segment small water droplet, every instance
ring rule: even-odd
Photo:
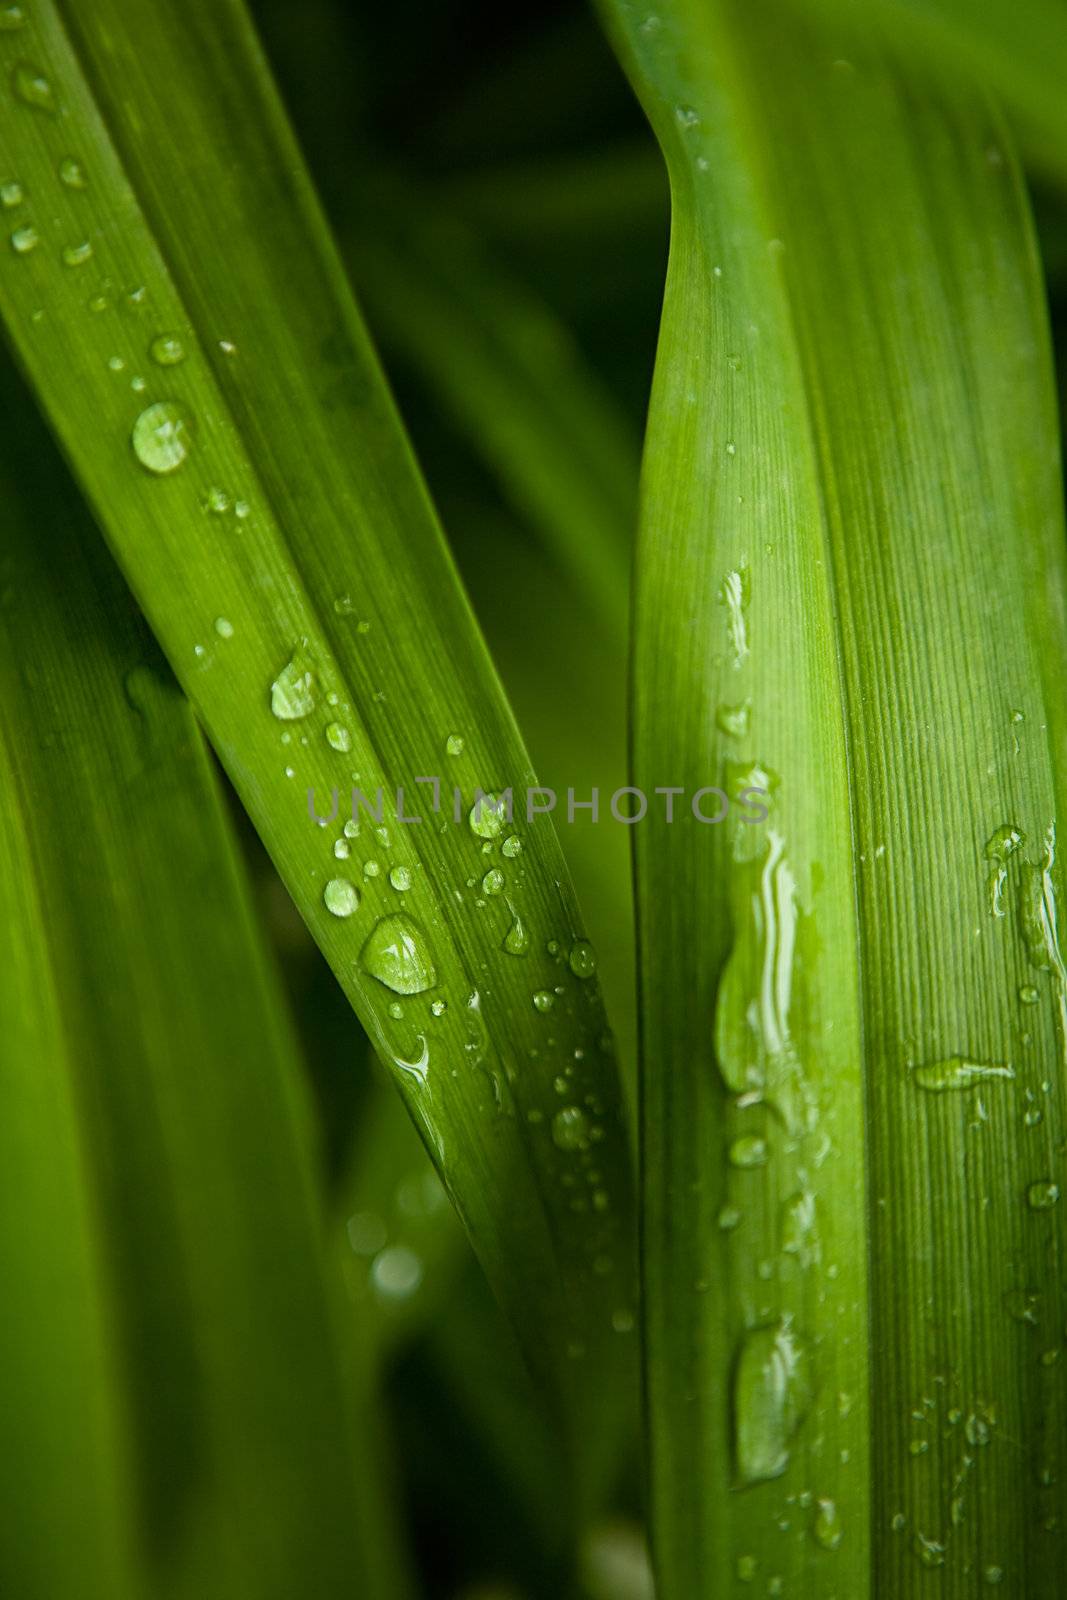
[[[342,753],[350,752],[352,743],[350,731],[339,722],[332,722],[325,728],[325,734],[328,744],[335,750]]]
[[[0,184],[0,204],[6,209],[12,209],[23,203],[25,196],[21,185],[16,181],[11,181]]]
[[[1001,1584],[1004,1578],[1004,1569],[997,1565],[992,1564],[985,1567],[983,1573],[983,1580],[986,1585],[993,1586]]]
[[[457,733],[453,733],[448,736],[445,746],[447,755],[451,757],[457,757],[461,755],[463,751],[465,742],[463,737]]]
[[[277,719],[289,721],[303,719],[315,709],[314,678],[309,662],[300,652],[296,652],[271,686],[271,710]]]
[[[990,1442],[996,1422],[995,1415],[991,1407],[979,1404],[968,1416],[964,1425],[964,1433],[969,1444],[975,1447],[984,1447]]]
[[[700,126],[700,116],[696,109],[690,105],[682,104],[675,107],[675,117],[680,127],[689,130]]]
[[[742,738],[747,734],[750,720],[750,701],[746,700],[734,705],[720,704],[716,713],[716,723],[720,731],[733,738]]]
[[[511,859],[518,857],[521,853],[523,848],[522,841],[517,835],[511,835],[505,839],[501,847],[501,851],[504,857]]]
[[[93,248],[91,241],[86,240],[74,245],[66,246],[62,251],[62,259],[65,266],[74,267],[82,265],[92,258]]]
[[[1036,1005],[1039,1001],[1040,997],[1038,989],[1032,985],[1024,985],[1019,988],[1018,993],[1019,999],[1022,1004],[1029,1006]]]
[[[723,1231],[732,1231],[738,1226],[741,1220],[741,1211],[734,1206],[723,1206],[718,1215],[718,1227]]]
[[[389,874],[389,881],[394,890],[401,892],[409,890],[412,882],[412,876],[409,868],[403,865],[397,865],[392,868]]]
[[[588,1119],[584,1111],[578,1106],[570,1105],[557,1112],[552,1121],[551,1134],[554,1143],[560,1150],[568,1152],[584,1149],[588,1145],[590,1132]]]
[[[513,923],[503,942],[503,947],[507,953],[517,956],[525,955],[529,947],[529,937],[520,917],[512,908]]]
[[[174,401],[162,401],[151,406],[141,413],[135,422],[132,434],[132,445],[137,458],[146,469],[156,475],[166,475],[180,468],[188,456],[192,438],[192,427],[190,419],[182,406]]]
[[[50,115],[55,115],[55,103],[51,83],[37,67],[22,61],[15,66],[12,76],[12,82],[15,94],[24,104]]]
[[[57,169],[60,180],[66,187],[78,190],[83,190],[87,188],[88,182],[84,169],[78,160],[73,157],[67,156],[60,161]]]
[[[1031,1209],[1036,1211],[1049,1210],[1057,1204],[1060,1196],[1059,1186],[1053,1180],[1041,1180],[1030,1185],[1027,1190],[1027,1202]]]
[[[591,978],[596,973],[596,957],[592,944],[586,940],[577,940],[572,944],[568,954],[568,965],[576,977],[583,980]]]
[[[358,889],[349,880],[341,878],[333,878],[326,884],[323,895],[324,903],[333,916],[340,918],[348,918],[358,909],[360,898]]]
[[[922,1564],[928,1568],[936,1568],[944,1565],[946,1556],[946,1549],[943,1543],[935,1539],[929,1538],[918,1532],[915,1542],[915,1550]]]
[[[504,872],[497,868],[491,868],[483,877],[481,886],[484,893],[488,896],[494,896],[501,893],[505,884]]]
[[[735,1456],[739,1480],[746,1486],[782,1476],[788,1466],[791,1441],[810,1403],[806,1352],[793,1333],[789,1320],[784,1318],[776,1324],[751,1331],[744,1337],[736,1370],[734,1389]]]
[[[749,1554],[739,1556],[736,1563],[736,1574],[739,1582],[750,1583],[755,1579],[758,1569],[758,1564],[756,1558]]]
[[[126,364],[125,360],[117,354],[110,357],[107,364],[110,371],[117,373],[124,372]]]
[[[539,990],[534,992],[532,999],[534,1007],[540,1012],[545,1013],[552,1009],[555,1003],[555,998],[551,992],[546,990]]]
[[[815,1541],[827,1550],[836,1550],[842,1542],[843,1530],[837,1506],[832,1499],[819,1499],[817,1503],[816,1515],[813,1527]]]
[[[225,617],[220,616],[215,619],[214,626],[215,631],[218,636],[223,639],[229,639],[233,637],[234,633],[234,628],[232,623]]]
[[[379,863],[375,860],[371,859],[366,862],[363,869],[365,878],[378,878],[380,871]]]
[[[343,829],[344,835],[351,840],[359,836],[359,824],[354,819],[350,818],[345,823]]]
[[[990,1064],[971,1061],[961,1057],[953,1057],[913,1069],[913,1081],[924,1090],[937,1093],[967,1089],[975,1085],[994,1079],[1014,1079],[1014,1069],[1008,1064]]]
[[[207,491],[204,501],[204,509],[211,514],[221,516],[228,514],[231,508],[231,500],[229,494],[219,486],[211,486]]]
[[[161,334],[154,339],[149,348],[150,357],[159,365],[165,367],[175,366],[184,361],[186,352],[179,338],[173,334]]]
[[[14,231],[10,237],[10,242],[13,249],[18,255],[25,255],[34,249],[39,243],[39,236],[35,228],[31,226],[25,226]]]
[[[343,860],[349,858],[351,852],[349,843],[345,838],[341,837],[336,840],[333,847],[333,853],[336,859]]]
[[[447,1010],[447,1002],[443,999],[435,999],[431,1004],[430,1010],[433,1016],[438,1017],[442,1016]]]
[[[423,1278],[423,1267],[419,1257],[406,1246],[397,1245],[385,1248],[376,1256],[371,1268],[371,1278],[376,1291],[387,1299],[407,1299],[418,1290]]]
[[[437,984],[437,976],[428,951],[425,936],[415,923],[403,915],[393,915],[380,919],[361,950],[360,958],[363,968],[385,986],[398,994],[409,995],[424,992]]]
[[[612,1315],[612,1328],[616,1333],[625,1334],[632,1332],[635,1326],[635,1316],[629,1309],[621,1308],[615,1310]]]
[[[237,345],[231,341],[223,339],[218,341],[218,348],[225,356],[234,356],[237,352]]]
[[[733,1166],[743,1169],[749,1169],[763,1166],[767,1163],[768,1153],[766,1141],[758,1136],[751,1135],[738,1138],[729,1147],[729,1160]]]

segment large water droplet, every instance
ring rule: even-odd
[[[596,957],[592,944],[586,940],[576,940],[571,946],[568,956],[568,964],[575,976],[583,980],[591,978],[596,973]]]
[[[132,436],[132,446],[139,462],[149,471],[157,475],[166,475],[180,468],[188,456],[192,439],[191,422],[183,407],[175,401],[162,401],[151,406],[141,413],[134,425]]]
[[[830,1499],[820,1499],[817,1503],[817,1508],[813,1528],[813,1533],[817,1543],[827,1550],[836,1550],[842,1541],[843,1533],[840,1516],[835,1502]]]
[[[351,882],[342,878],[330,879],[325,887],[323,897],[327,909],[336,917],[345,918],[350,916],[358,909],[360,897],[359,892]]]
[[[505,805],[498,796],[490,792],[479,796],[469,814],[469,826],[476,836],[488,840],[496,839],[504,828],[506,822]]]
[[[55,103],[51,84],[45,75],[36,67],[26,62],[17,63],[13,71],[12,82],[15,94],[24,103],[36,109],[51,115],[55,114]]]
[[[1041,1180],[1030,1185],[1027,1190],[1027,1202],[1031,1209],[1039,1211],[1052,1209],[1058,1202],[1060,1195],[1059,1187],[1053,1180]]]
[[[912,1081],[925,1090],[937,1093],[965,1089],[993,1079],[1014,1079],[1014,1072],[1011,1065],[974,1062],[961,1057],[954,1057],[915,1068]]]
[[[314,677],[309,661],[301,652],[297,651],[271,686],[271,710],[278,719],[288,721],[299,720],[309,715],[315,709]]]
[[[586,1148],[589,1142],[589,1122],[585,1113],[580,1107],[572,1105],[563,1108],[554,1116],[551,1127],[552,1140],[560,1150],[569,1152]]]
[[[365,943],[359,958],[365,970],[394,992],[405,995],[421,993],[436,986],[437,978],[423,933],[414,922],[404,915],[396,914],[380,920]]]
[[[742,1484],[752,1484],[780,1477],[788,1466],[790,1444],[810,1402],[806,1353],[792,1332],[789,1321],[785,1317],[777,1324],[751,1331],[744,1339],[737,1365],[734,1388],[735,1455],[738,1475]]]

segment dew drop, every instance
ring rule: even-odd
[[[983,1573],[983,1580],[986,1585],[991,1586],[995,1586],[1001,1584],[1004,1578],[1004,1569],[997,1565],[992,1564],[985,1567]]]
[[[539,990],[534,992],[532,998],[532,1002],[534,1006],[539,1012],[544,1013],[550,1011],[555,1003],[555,998],[551,992],[546,990]]]
[[[333,916],[340,918],[346,918],[352,915],[358,908],[360,896],[358,890],[349,880],[341,878],[333,878],[326,884],[323,895],[324,903]]]
[[[436,999],[431,1004],[430,1010],[433,1016],[438,1017],[442,1016],[447,1010],[447,1002],[442,999]]]
[[[15,94],[25,104],[50,115],[55,115],[55,103],[51,83],[37,67],[23,61],[15,66],[12,76],[12,81]]]
[[[397,865],[390,870],[389,879],[391,885],[397,892],[403,892],[411,889],[412,877],[410,870],[405,865]]]
[[[688,130],[698,127],[700,123],[699,113],[690,105],[684,104],[676,106],[675,111],[676,120],[681,127]]]
[[[417,994],[433,988],[438,980],[426,945],[425,936],[415,923],[403,915],[393,915],[380,919],[362,948],[360,959],[365,970],[393,992],[404,995]]]
[[[446,740],[445,748],[447,755],[451,757],[457,757],[461,755],[464,749],[465,742],[462,736],[457,733],[451,733]]]
[[[468,819],[471,830],[476,836],[486,840],[496,839],[503,830],[506,821],[504,804],[497,795],[490,793],[480,795],[471,810]]]
[[[180,468],[188,456],[192,435],[191,422],[182,406],[173,401],[161,401],[144,410],[135,422],[132,434],[132,446],[139,462],[149,471],[157,475],[166,475]]]
[[[217,486],[212,486],[207,491],[204,502],[204,509],[214,515],[222,516],[228,514],[231,508],[231,500],[229,494],[223,489]]]
[[[416,1292],[422,1282],[423,1268],[419,1257],[406,1246],[397,1245],[384,1248],[375,1258],[371,1268],[371,1278],[377,1293],[387,1299],[406,1299]]]
[[[23,203],[25,196],[21,185],[16,181],[10,181],[0,184],[0,204],[6,209],[12,209]]]
[[[271,686],[271,710],[277,719],[285,721],[299,720],[309,715],[314,709],[313,675],[308,661],[301,653],[296,652]]]
[[[1027,1190],[1027,1203],[1032,1210],[1039,1211],[1052,1209],[1058,1202],[1060,1195],[1059,1187],[1053,1180],[1041,1180],[1030,1185]]]
[[[742,738],[747,734],[750,720],[750,701],[746,700],[736,704],[720,704],[716,713],[716,723],[721,732],[732,738]]]
[[[739,1556],[736,1563],[736,1574],[739,1581],[749,1583],[755,1579],[758,1569],[758,1564],[756,1558],[749,1554]]]
[[[516,835],[510,835],[502,844],[501,849],[503,856],[509,859],[513,859],[517,857],[521,854],[523,847],[521,839]]]
[[[743,1169],[749,1169],[764,1166],[768,1158],[767,1144],[763,1138],[753,1135],[737,1138],[729,1147],[729,1160],[733,1166]]]
[[[379,863],[375,860],[371,859],[366,862],[363,869],[365,878],[373,879],[378,877],[380,872]]]
[[[583,1110],[578,1106],[570,1105],[560,1110],[553,1118],[551,1126],[551,1135],[554,1143],[560,1150],[568,1152],[584,1149],[588,1144],[590,1131],[588,1118]]]
[[[734,1419],[736,1467],[740,1481],[747,1485],[778,1478],[788,1469],[790,1444],[810,1401],[806,1352],[793,1333],[787,1317],[776,1324],[751,1331],[745,1336],[737,1364],[734,1387]]]
[[[492,868],[483,877],[481,886],[484,893],[488,896],[494,896],[501,893],[505,884],[505,878],[503,872],[497,868]]]
[[[344,824],[343,831],[346,838],[353,839],[359,836],[359,824],[354,819],[350,818]]]
[[[60,180],[66,187],[77,190],[83,190],[87,188],[88,182],[85,172],[81,164],[75,158],[68,156],[61,160],[57,169]]]
[[[16,254],[23,255],[27,254],[39,244],[39,236],[33,226],[26,226],[16,230],[11,234],[10,241],[12,247]]]
[[[234,629],[233,625],[227,618],[220,616],[215,619],[214,626],[215,631],[218,636],[223,639],[229,639],[233,637],[234,633]]]
[[[528,935],[520,917],[512,908],[513,923],[503,942],[503,947],[507,953],[517,956],[525,955],[529,947],[529,940]]]
[[[1010,1065],[981,1063],[968,1060],[962,1057],[954,1057],[915,1068],[912,1081],[925,1090],[937,1093],[966,1089],[980,1083],[995,1079],[1014,1079],[1014,1071]]]
[[[350,751],[352,742],[349,730],[339,722],[332,722],[325,728],[325,736],[329,745],[336,751],[346,753]]]
[[[77,244],[64,247],[62,254],[63,263],[67,266],[74,267],[82,265],[92,258],[93,248],[91,241],[86,240]]]
[[[161,334],[153,340],[149,348],[150,357],[158,366],[169,367],[179,365],[185,358],[186,353],[179,338],[173,334]]]
[[[916,1553],[924,1566],[928,1568],[938,1568],[944,1565],[946,1556],[946,1549],[944,1544],[937,1540],[928,1538],[919,1532],[916,1537],[915,1546]]]
[[[1038,989],[1032,985],[1024,985],[1019,988],[1018,993],[1019,999],[1022,1004],[1029,1006],[1036,1005],[1039,1001],[1040,997]]]
[[[836,1550],[841,1543],[843,1535],[840,1517],[836,1504],[832,1499],[820,1499],[817,1503],[817,1509],[813,1529],[814,1538],[819,1545],[828,1550]]]
[[[596,958],[592,944],[585,940],[577,940],[572,944],[568,954],[568,965],[575,976],[583,980],[591,978],[596,973]]]
[[[336,840],[333,847],[333,853],[336,859],[344,860],[349,858],[351,851],[349,843],[345,838],[341,837]]]

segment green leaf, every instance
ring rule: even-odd
[[[400,1089],[535,1369],[557,1395],[557,1409],[592,1446],[596,1409],[628,1355],[610,1327],[613,1311],[631,1303],[629,1166],[597,984],[575,974],[566,957],[585,936],[551,829],[542,821],[474,832],[466,820],[479,792],[523,791],[532,776],[242,9],[234,0],[177,14],[140,0],[103,0],[93,11],[43,0],[23,33],[0,36],[3,70],[31,62],[36,89],[11,98],[0,116],[38,243],[12,252],[0,277],[0,298],[11,337],[139,600],[292,895]],[[350,838],[340,828],[355,786],[384,809]],[[567,1107],[583,1128],[575,1149],[553,1140],[554,1118]],[[312,825],[308,799],[328,817],[332,788],[345,796],[329,831]],[[393,797],[400,788],[419,827],[397,823]],[[442,779],[442,813],[433,816],[424,776]],[[488,870],[503,874],[500,894],[479,887]],[[79,164],[86,186],[70,183],[69,157]]]
[[[1048,1598],[1060,1588],[1055,1479],[1065,1467],[1063,1208],[1048,1185],[1063,1184],[1066,989],[1057,933],[1062,883],[1054,852],[1065,759],[1063,526],[1047,336],[1025,202],[998,117],[960,92],[916,87],[878,43],[815,33],[772,4],[684,0],[647,10],[618,0],[604,9],[667,158],[673,194],[672,249],[646,456],[637,585],[634,782],[723,786],[735,799],[724,826],[699,828],[690,817],[640,832],[637,859],[643,1021],[644,1275],[653,1519],[662,1600],[758,1590],[811,1597],[975,1593],[982,1582]],[[767,822],[746,822],[735,798],[746,785],[769,791]]]
[[[278,1597],[304,1588],[326,1595],[363,1584],[383,1596],[407,1592],[387,1545],[389,1513],[336,1324],[338,1283],[326,1275],[308,1112],[288,1019],[253,925],[207,756],[193,719],[85,515],[22,390],[3,374],[5,547],[0,614],[0,734],[4,764],[3,981],[6,1034],[3,1059],[0,1258],[11,1309],[0,1338],[4,1508],[0,1585],[23,1600],[60,1594]]]

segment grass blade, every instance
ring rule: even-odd
[[[4,983],[26,1004],[4,1012],[34,1031],[4,1039],[4,1181],[2,1257],[13,1313],[3,1331],[3,1460],[19,1467],[6,1480],[0,1566],[3,1587],[23,1600],[60,1594],[273,1597],[300,1591],[405,1593],[386,1543],[389,1515],[359,1429],[335,1322],[335,1290],[326,1278],[306,1105],[287,1019],[253,927],[206,754],[195,723],[85,515],[22,390],[3,374],[5,562],[0,644],[5,837],[17,845],[3,875]]]
[[[605,1025],[595,982],[574,974],[566,957],[584,935],[551,829],[516,824],[517,847],[475,834],[464,820],[478,788],[497,794],[532,777],[240,5],[233,1],[173,16],[142,0],[102,0],[89,19],[81,8],[47,0],[24,34],[0,36],[4,71],[34,70],[1,115],[39,244],[13,252],[0,281],[8,330],[135,592],[301,911],[401,1090],[532,1362],[577,1430],[627,1353],[610,1329],[613,1310],[630,1301],[628,1169],[615,1072],[600,1043]],[[355,839],[311,826],[305,796],[358,787],[367,795],[405,793],[407,815],[427,814],[421,827],[397,825],[391,807]],[[441,775],[446,810],[432,818],[422,775]],[[503,873],[505,893],[478,893],[486,869]],[[462,789],[461,824],[451,825],[451,785]],[[72,152],[87,185],[62,181]],[[597,1206],[584,1199],[591,1170],[600,1173]],[[562,1105],[552,1081],[568,1071]]]
[[[648,830],[637,860],[644,1019],[644,1260],[654,1519],[662,1600],[719,1594],[750,1578],[815,1597],[880,1593],[973,1595],[980,1580],[1044,1598],[1058,1587],[1053,1477],[1065,1455],[1063,1377],[1052,1359],[1064,1318],[1063,1209],[1049,1186],[1062,1176],[1064,991],[1055,927],[1062,885],[1053,850],[1064,768],[1062,515],[1046,331],[1024,200],[999,120],[964,96],[912,86],[878,44],[814,33],[771,5],[685,0],[658,9],[654,28],[622,0],[605,10],[668,160],[673,196],[672,250],[645,469],[636,641],[634,780],[769,788],[767,826]]]

